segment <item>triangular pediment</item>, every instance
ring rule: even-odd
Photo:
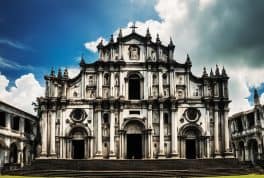
[[[143,43],[146,42],[146,38],[143,36],[137,33],[132,33],[128,35],[123,37],[122,40],[122,42],[131,42],[129,41],[134,42],[139,42]]]

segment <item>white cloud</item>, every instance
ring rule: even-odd
[[[73,78],[77,76],[80,72],[80,68],[71,67],[73,68],[68,68],[68,70],[69,78]]]
[[[23,50],[32,50],[30,47],[17,41],[13,41],[6,39],[0,39],[0,44],[5,44],[11,46],[11,47]]]
[[[264,93],[262,93],[260,97],[260,103],[263,104],[264,104]]]
[[[5,67],[3,68],[17,69],[15,70],[20,69],[26,69],[31,70],[35,67],[33,67],[30,65],[22,65],[7,59],[4,59],[6,58],[0,56],[0,68],[3,67],[1,68]]]
[[[107,43],[106,42],[106,41],[103,37],[99,37],[96,41],[87,42],[84,44],[85,48],[92,52],[95,52],[93,53],[97,52],[97,46],[101,40],[103,40],[103,44]]]
[[[204,10],[205,8],[210,7],[210,4],[211,6],[214,2],[215,4],[215,0],[200,0],[199,3],[199,8],[200,10]]]
[[[44,95],[44,88],[40,86],[39,82],[37,81],[32,73],[28,73],[30,74],[23,75],[19,78],[15,80],[15,86],[13,86],[9,89],[7,89],[9,82],[9,81],[5,76],[0,74],[0,100],[1,100],[7,103],[24,110],[25,111],[30,113],[35,114],[33,109],[32,102],[36,102],[36,98]]]

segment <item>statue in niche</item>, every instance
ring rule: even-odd
[[[90,96],[90,98],[94,98],[95,96],[95,92],[96,91],[92,90]]]
[[[129,49],[129,58],[132,60],[139,60],[139,47],[132,45],[134,46],[130,46]]]
[[[152,51],[151,53],[151,57],[153,61],[156,61],[156,55],[155,51]]]

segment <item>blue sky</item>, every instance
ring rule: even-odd
[[[124,0],[110,1],[106,0],[94,1],[81,0],[75,1],[71,0],[59,1],[47,0],[49,1],[33,0],[18,1],[16,0],[1,1],[0,10],[0,56],[11,64],[17,64],[17,67],[12,67],[0,66],[0,70],[2,74],[7,75],[12,82],[21,75],[30,72],[34,73],[37,79],[42,83],[44,74],[47,74],[52,66],[56,68],[61,66],[68,67],[77,65],[76,58],[83,53],[87,61],[96,59],[97,55],[85,49],[83,44],[87,41],[91,41],[100,36],[108,36],[119,27],[126,26],[128,22],[138,20],[143,21],[147,19],[159,19],[154,10],[154,0],[139,6],[131,1],[122,1]]]
[[[44,75],[49,74],[52,66],[56,69],[66,67],[77,72],[79,58],[83,54],[87,63],[97,59],[97,53],[90,49],[102,38],[107,41],[111,34],[122,28],[124,32],[130,31],[127,25],[136,20],[138,28],[137,32],[144,35],[148,26],[154,40],[157,32],[165,45],[171,36],[176,46],[174,57],[179,62],[184,62],[187,53],[191,56],[193,73],[199,77],[202,73],[203,66],[214,70],[217,63],[221,69],[224,65],[230,78],[229,92],[232,102],[230,106],[232,113],[247,109],[252,105],[253,91],[256,86],[264,103],[264,59],[264,25],[263,21],[264,13],[264,0],[258,0],[253,1],[243,0],[125,0],[22,0],[1,0],[0,5],[0,99],[20,107],[28,111],[32,111],[31,102],[44,93]]]

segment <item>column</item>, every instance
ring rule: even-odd
[[[121,70],[119,73],[119,97],[123,96],[123,81],[124,81],[123,77],[123,73]]]
[[[214,135],[215,151],[215,155],[216,159],[218,156],[218,158],[220,157],[219,146],[219,114],[218,110],[215,110],[215,116],[214,120],[215,118],[214,127]]]
[[[47,122],[48,116],[47,111],[42,111],[41,116],[41,124],[40,122],[41,126],[40,124],[41,132],[41,152],[40,157],[47,157]]]
[[[170,86],[170,95],[169,93],[170,97],[174,97],[174,81],[173,74],[173,70],[170,71],[170,77],[169,75],[170,79],[170,84],[169,82]]]
[[[162,71],[159,71],[159,77],[158,75],[159,79],[159,96],[162,97],[163,95],[163,90],[162,77]]]
[[[92,160],[93,156],[93,151],[94,143],[93,145],[94,139],[92,138],[88,141],[90,141],[90,157]]]
[[[123,119],[123,105],[121,104],[119,112],[119,131],[120,129],[119,134],[119,158],[122,159],[124,158],[123,155],[124,143],[123,145],[124,140],[122,127]]]
[[[119,159],[123,159],[123,133],[121,130],[119,133]]]
[[[24,143],[21,141],[19,145],[18,152],[18,163],[20,163],[20,166],[23,167],[24,167],[24,161],[23,163],[24,157],[23,151],[24,147]],[[19,119],[22,120],[22,118]]]
[[[116,158],[115,151],[115,119],[114,108],[112,104],[111,108],[110,121],[110,153],[109,155],[110,159],[114,159]]]
[[[97,158],[101,159],[102,157],[102,130],[101,117],[102,113],[101,115],[101,106],[99,106],[99,108],[97,112],[97,147],[96,158]]]
[[[56,157],[56,145],[55,132],[56,116],[56,112],[54,111],[50,111],[51,118],[50,116],[49,120],[50,118],[50,128],[49,126],[50,130],[50,157]]]
[[[225,157],[233,157],[233,155],[230,148],[230,140],[229,127],[228,120],[228,116],[227,112],[229,111],[224,111],[224,121],[225,137]]]
[[[19,120],[19,129],[20,133],[22,133],[23,135],[24,131],[25,119],[20,117]]]
[[[160,133],[159,148],[160,148],[159,151],[159,158],[165,158],[164,149],[164,126],[163,111],[163,104],[160,104]]]
[[[103,72],[99,71],[98,82],[98,87],[97,85],[98,89],[98,97],[100,97],[101,99],[102,95],[102,73]]]
[[[152,143],[152,129],[153,131],[152,122],[152,105],[150,104],[148,108],[148,129],[150,130],[148,134],[148,158],[153,158],[153,154]]]
[[[247,144],[246,146],[246,142],[244,147],[245,149],[245,161],[250,161],[249,154],[249,148]]]
[[[110,96],[113,97],[114,97],[114,73],[112,70],[110,73]]]
[[[207,137],[206,141],[207,151],[207,158],[210,158],[211,156],[211,150],[210,141],[210,137]]]
[[[171,137],[172,135],[171,139],[172,143],[171,141],[171,156],[174,158],[178,157],[178,142],[177,127],[176,113],[175,113],[176,111],[175,104],[172,105],[171,118]]]
[[[6,126],[7,130],[10,130],[11,128],[11,114],[10,113],[6,113]]]
[[[149,89],[148,87],[149,93],[148,94],[150,98],[152,95],[152,84],[153,86],[152,81],[152,73],[149,68],[148,73],[148,85]]]

